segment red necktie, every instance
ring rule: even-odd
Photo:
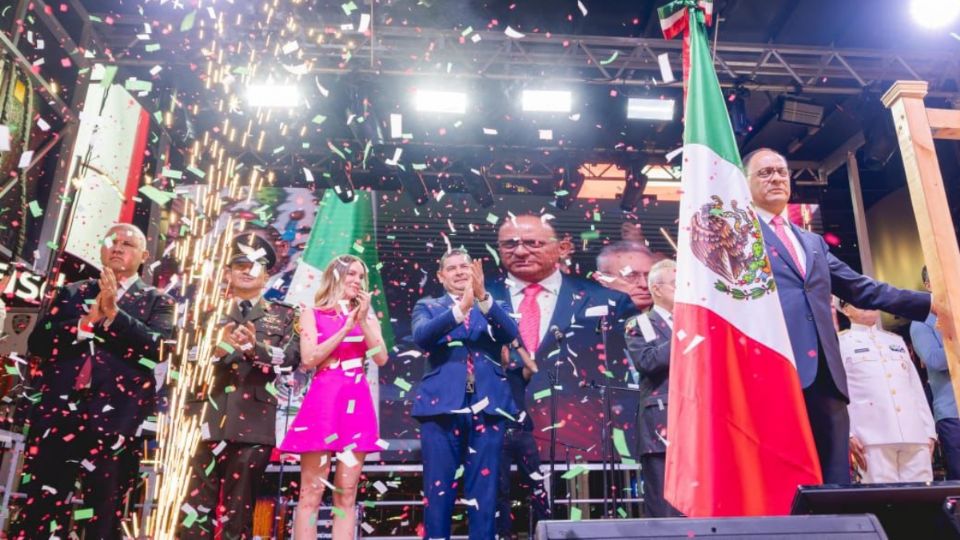
[[[805,270],[800,260],[797,252],[792,242],[786,233],[782,216],[776,215],[771,220],[774,232],[785,246],[789,254],[796,266],[799,270],[802,277],[805,277]]]
[[[472,355],[469,351],[466,359],[467,381],[466,391],[473,394],[475,386],[475,370]],[[469,334],[469,324],[471,308],[465,312],[463,323],[465,332],[466,330]]]
[[[523,298],[519,306],[520,321],[519,324],[519,330],[521,338],[527,350],[533,353],[537,350],[539,345],[540,323],[540,310],[537,301],[537,297],[544,288],[540,285],[536,283],[529,285],[523,289]]]
[[[92,363],[90,358],[88,357],[84,362],[78,375],[75,381],[74,388],[76,390],[80,390],[86,388],[90,384],[92,372]]]

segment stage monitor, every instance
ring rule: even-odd
[[[960,496],[960,481],[944,481],[946,482],[892,484],[803,486],[799,487],[795,496],[791,513],[795,515],[808,514],[857,514],[868,513],[876,515],[891,540],[911,540],[918,539],[931,540],[960,538],[960,534],[951,515],[944,509],[947,498]]]
[[[675,539],[746,540],[801,539],[830,540],[883,540],[888,538],[875,516],[866,514],[858,515],[789,516],[726,518],[680,518],[572,521],[542,521],[538,524],[535,540],[576,539],[588,540],[625,539]]]

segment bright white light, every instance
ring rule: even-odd
[[[524,90],[522,94],[522,110],[530,112],[552,112],[567,113],[571,111],[572,97],[571,92],[565,91]]]
[[[627,119],[634,119],[670,121],[674,118],[675,101],[671,99],[669,100],[655,99],[629,98],[627,108]]]
[[[913,0],[911,4],[911,13],[915,21],[920,25],[929,28],[942,28],[952,24],[960,13],[960,0]]]
[[[418,111],[454,114],[463,114],[466,112],[467,100],[467,94],[460,92],[425,90],[417,89],[415,96],[415,106]]]
[[[299,89],[293,85],[265,84],[252,84],[247,87],[246,100],[249,107],[295,107],[300,105],[300,96]]]

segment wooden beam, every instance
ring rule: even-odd
[[[927,83],[922,81],[897,81],[883,97],[882,102],[892,112],[920,237],[922,249],[928,270],[939,320],[938,325],[943,335],[948,365],[955,396],[960,400],[960,343],[956,340],[960,333],[960,285],[955,277],[960,268],[960,252],[941,175],[928,116],[923,100],[927,90]],[[959,127],[946,125],[941,127]]]
[[[927,109],[927,117],[934,139],[943,139],[960,140],[960,110],[944,109]]]

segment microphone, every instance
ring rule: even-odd
[[[553,335],[558,342],[562,342],[565,336],[564,335],[557,325],[554,325],[549,328],[549,332]]]

